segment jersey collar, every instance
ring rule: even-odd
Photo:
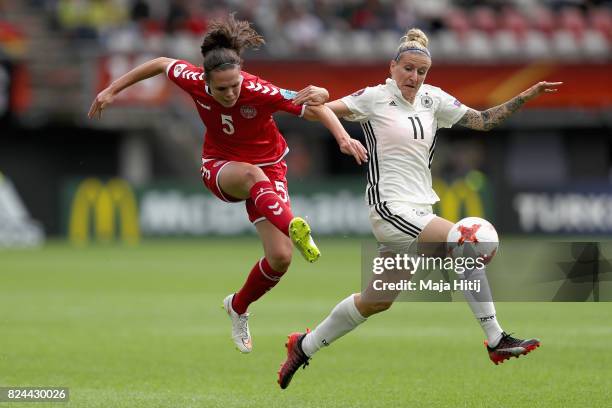
[[[414,107],[414,104],[411,103],[404,98],[401,92],[401,91],[397,85],[396,81],[391,78],[387,78],[386,81],[387,88],[393,96],[397,98],[399,102],[404,104],[410,107]],[[416,101],[418,96],[419,90],[415,96],[415,103]]]

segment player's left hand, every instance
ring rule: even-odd
[[[368,161],[367,151],[360,141],[349,137],[348,137],[339,142],[339,146],[342,153],[353,156],[358,164],[360,165],[363,163]]]
[[[557,92],[557,87],[563,84],[563,82],[549,82],[543,81],[534,85],[525,91],[523,92],[523,96],[526,100],[530,100],[535,98],[545,93],[553,93]]]
[[[299,91],[293,101],[294,104],[299,105],[306,103],[311,106],[317,106],[323,104],[329,100],[329,93],[325,88],[319,87],[312,85],[310,85],[305,88]]]

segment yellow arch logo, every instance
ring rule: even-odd
[[[97,179],[90,178],[83,181],[77,189],[72,204],[69,225],[69,236],[72,243],[78,245],[84,245],[89,242],[90,230],[90,222],[93,220],[95,238],[100,242],[109,242],[114,239],[117,222],[119,216],[120,236],[122,241],[129,244],[137,244],[140,239],[140,231],[138,217],[138,210],[135,197],[129,184],[122,179],[112,179],[105,185]]]
[[[434,179],[433,183],[433,187],[440,198],[438,215],[452,222],[457,222],[462,218],[462,214],[469,214],[469,216],[481,217],[485,217],[482,201],[477,189],[464,179],[457,180],[450,185],[439,179]]]

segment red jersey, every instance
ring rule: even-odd
[[[241,71],[242,82],[239,98],[233,107],[225,107],[216,101],[210,94],[204,78],[204,70],[186,61],[176,60],[168,66],[166,73],[168,78],[189,94],[192,98],[199,114],[206,127],[204,138],[202,157],[206,159],[212,158],[245,162],[258,165],[265,165],[279,162],[288,152],[287,143],[279,131],[272,117],[273,112],[283,111],[302,116],[305,105],[300,106],[292,103],[295,92],[282,89],[254,75]]]

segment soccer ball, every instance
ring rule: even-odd
[[[478,217],[467,217],[454,224],[447,236],[447,250],[449,255],[454,258],[469,258],[473,259],[480,258],[483,264],[488,264],[492,259],[498,250],[499,244],[498,234],[492,224],[486,220]]]

